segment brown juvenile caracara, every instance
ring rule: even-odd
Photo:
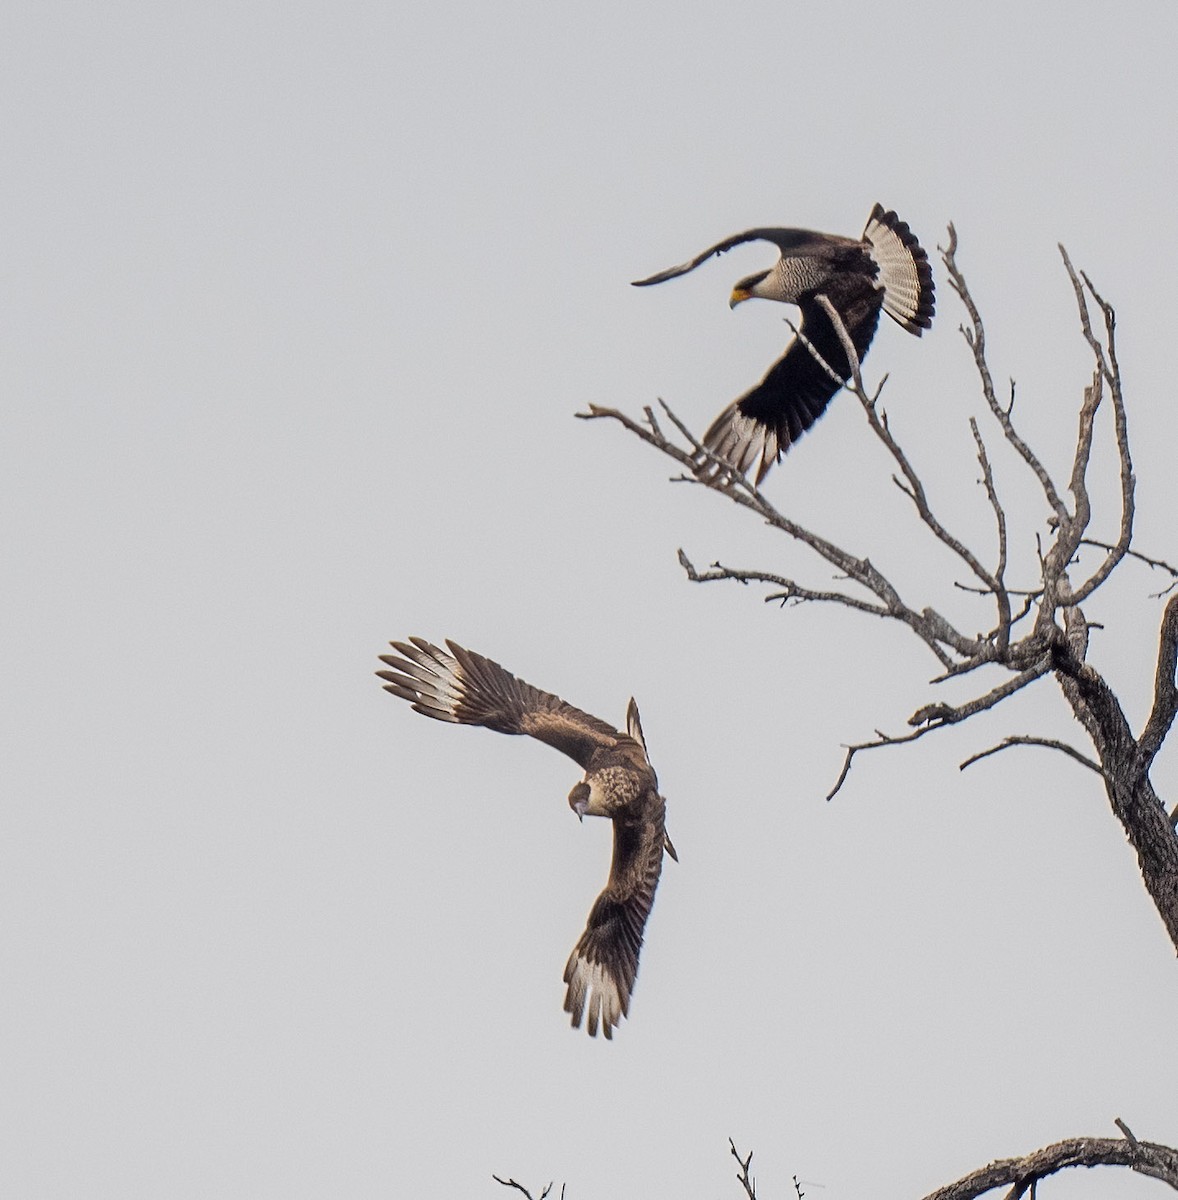
[[[607,1039],[629,1008],[644,931],[660,875],[664,851],[678,859],[664,826],[665,804],[648,758],[636,703],[629,700],[626,733],[517,678],[496,663],[447,640],[449,653],[415,636],[407,643],[390,643],[399,654],[379,656],[389,669],[377,672],[387,691],[410,702],[415,711],[441,721],[483,726],[502,733],[530,735],[576,760],[586,773],[569,794],[569,804],[578,815],[609,817],[613,821],[614,845],[609,880],[590,911],[587,924],[566,965],[564,979],[567,986],[564,1008],[576,1028],[587,1012],[587,1031],[595,1037],[599,1022]]]
[[[712,256],[749,241],[766,240],[780,248],[780,258],[771,268],[740,280],[731,293],[730,308],[754,296],[794,304],[801,309],[800,333],[839,378],[835,378],[796,337],[760,383],[727,407],[704,434],[703,446],[744,474],[758,462],[755,481],[758,485],[774,462],[822,415],[834,394],[851,376],[851,367],[837,331],[817,298],[825,295],[839,315],[861,361],[870,345],[882,310],[909,332],[918,336],[931,325],[934,313],[934,284],[927,255],[905,222],[876,203],[860,240],[792,228],[761,228],[734,235],[700,253],[690,261],[634,283],[645,287],[687,274]],[[701,461],[701,474],[714,473],[709,464]]]

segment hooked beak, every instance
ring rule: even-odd
[[[583,821],[584,816],[589,804],[590,796],[590,790],[588,785],[582,781],[575,785],[568,796],[568,803],[578,817],[579,821]]]
[[[731,309],[735,308],[738,304],[752,297],[752,293],[746,289],[738,286],[734,288],[731,294],[729,304]]]

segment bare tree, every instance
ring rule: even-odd
[[[1091,382],[1084,388],[1069,479],[1063,489],[1014,426],[1014,384],[1006,401],[1000,402],[987,359],[984,324],[956,261],[957,236],[951,225],[941,258],[966,314],[961,329],[997,430],[1043,494],[1047,523],[1035,537],[1038,577],[1016,587],[1008,581],[1010,540],[1007,512],[995,481],[986,440],[975,419],[970,421],[984,491],[993,516],[996,548],[990,556],[976,551],[954,534],[934,511],[915,465],[892,431],[879,405],[882,386],[868,393],[852,345],[833,306],[825,304],[853,368],[847,388],[859,401],[870,428],[895,462],[894,483],[908,497],[928,536],[950,550],[970,579],[963,585],[983,599],[991,612],[988,632],[967,634],[930,605],[908,601],[868,556],[845,549],[780,512],[760,490],[709,451],[665,403],[660,405],[674,432],[665,433],[651,407],[641,422],[613,408],[591,406],[583,419],[612,419],[686,468],[680,479],[715,491],[807,549],[838,572],[834,585],[811,585],[766,569],[740,569],[717,562],[700,571],[681,549],[678,559],[693,582],[735,581],[768,585],[767,601],[829,603],[904,624],[940,664],[932,685],[997,667],[1005,677],[959,705],[932,700],[908,717],[909,730],[851,744],[828,798],[839,791],[857,754],[865,750],[911,742],[991,708],[1040,680],[1052,679],[1091,740],[1090,751],[1053,738],[1021,734],[972,755],[961,766],[1018,745],[1054,749],[1100,777],[1113,812],[1137,854],[1141,878],[1177,951],[1178,939],[1178,804],[1168,811],[1151,782],[1150,769],[1178,711],[1178,593],[1171,595],[1162,613],[1151,711],[1141,729],[1134,731],[1113,688],[1088,660],[1089,624],[1084,608],[1126,559],[1135,558],[1169,575],[1173,592],[1178,571],[1164,561],[1144,556],[1132,548],[1135,486],[1113,308],[1060,248],[1092,363]],[[1114,543],[1101,542],[1088,535],[1094,517],[1088,479],[1097,413],[1111,405],[1112,433],[1119,469],[1119,533]],[[1079,555],[1084,548],[1101,552],[1094,568],[1081,570]]]

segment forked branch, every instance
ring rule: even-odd
[[[939,540],[961,558],[987,589],[997,594],[999,589],[996,581],[969,549],[948,531],[933,513],[922,481],[912,466],[906,454],[878,414],[877,403],[882,386],[872,397],[868,396],[862,382],[861,367],[853,343],[837,310],[826,296],[818,296],[818,302],[827,314],[839,338],[852,369],[852,380],[845,385],[847,390],[854,394],[863,407],[870,429],[885,446],[899,467],[906,485],[901,488],[912,500],[922,521]]]
[[[973,355],[985,399],[1005,438],[1040,482],[1048,503],[1058,520],[1066,520],[1068,513],[1057,488],[1043,464],[1014,428],[1012,417],[1014,405],[1014,385],[1012,381],[1010,404],[1005,408],[998,402],[986,354],[985,332],[981,316],[956,261],[957,237],[954,225],[948,225],[948,246],[939,248],[953,289],[966,310],[970,324],[961,328],[962,334]]]
[[[865,557],[858,557],[783,514],[758,490],[741,477],[732,480],[730,467],[726,478],[701,465],[697,452],[703,448],[664,401],[659,402],[663,412],[694,448],[689,453],[663,435],[652,412],[647,408],[645,426],[616,409],[591,404],[586,413],[576,414],[583,419],[613,419],[693,472],[680,478],[720,493],[738,505],[756,513],[764,522],[804,545],[879,601],[855,606],[905,623],[922,639],[946,670],[964,658],[989,655],[984,641],[964,635],[930,607],[920,611],[906,604],[895,586]],[[846,603],[848,594],[797,585],[809,599],[824,598]],[[724,568],[718,574],[698,575],[698,582],[738,578],[731,568]]]
[[[540,1193],[538,1197],[533,1197],[531,1192],[523,1185],[512,1178],[504,1179],[496,1175],[491,1176],[499,1184],[522,1193],[526,1200],[547,1200],[554,1184],[550,1181]],[[566,1186],[562,1183],[560,1198],[564,1200]]]
[[[734,1141],[730,1137],[729,1142],[731,1154],[738,1164],[740,1169],[736,1177],[743,1189],[748,1200],[757,1200],[755,1187],[755,1183],[750,1174],[750,1170],[753,1154],[751,1150],[743,1160],[735,1147]]]

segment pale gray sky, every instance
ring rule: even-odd
[[[674,551],[828,580],[828,573],[714,496],[667,483],[670,464],[612,427],[572,419],[590,400],[635,410],[662,394],[698,429],[763,372],[785,340],[781,309],[725,304],[732,281],[768,260],[754,245],[656,290],[627,285],[745,226],[785,223],[856,235],[875,201],[897,208],[932,253],[954,220],[1000,378],[1017,377],[1021,426],[1056,468],[1065,460],[1088,367],[1057,240],[1117,305],[1138,478],[1140,549],[1175,558],[1172,373],[1175,11],[1160,4],[676,4],[59,4],[9,4],[3,23],[0,497],[4,802],[0,810],[0,1193],[23,1197],[496,1197],[490,1173],[568,1181],[568,1197],[736,1197],[726,1138],[752,1150],[764,1200],[791,1196],[795,1172],[816,1200],[916,1196],[990,1160],[1126,1120],[1140,1137],[1178,1141],[1175,958],[1094,778],[1045,752],[1004,755],[959,775],[960,759],[1014,731],[1080,737],[1049,684],[979,724],[860,761],[836,802],[823,802],[847,742],[893,728],[926,699],[935,664],[908,638],[842,611],[764,607],[755,591],[688,585]],[[388,638],[457,639],[595,714],[618,720],[636,695],[682,862],[666,865],[629,1020],[609,1044],[567,1028],[560,972],[609,865],[609,827],[575,820],[564,802],[578,769],[544,746],[425,721],[380,691],[372,672]],[[972,612],[916,529],[853,402],[843,397],[765,486],[777,505],[895,573],[919,602]],[[920,343],[884,322],[865,365],[949,520],[986,548],[992,535],[966,423],[982,407],[940,264],[938,322]],[[1148,703],[1160,581],[1130,564],[1099,605],[1093,655],[1139,721]],[[1062,1196],[1149,1197],[1161,1184],[1099,1172],[1052,1184]],[[1031,502],[1019,559],[1029,563],[1039,511],[1007,460],[1002,477]],[[1173,749],[1154,770],[1159,789],[1178,800]]]

